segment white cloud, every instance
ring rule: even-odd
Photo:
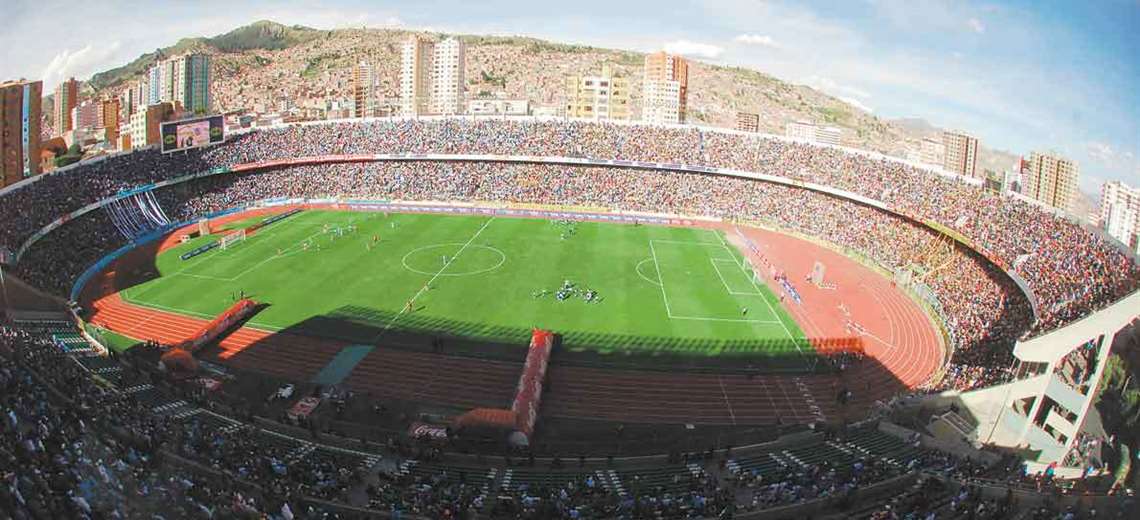
[[[394,28],[406,26],[404,21],[394,14],[372,12],[359,10],[346,10],[329,7],[315,8],[305,7],[276,8],[254,14],[253,19],[266,19],[289,25],[297,24],[319,29],[360,28],[364,27],[373,28]]]
[[[893,26],[895,31],[916,34],[929,34],[935,37],[955,35],[965,29],[978,33],[984,33],[986,29],[984,18],[978,14],[984,14],[988,17],[999,16],[1001,9],[994,6],[977,6],[975,3],[955,0],[867,0],[867,4],[871,12],[881,20]]]
[[[741,34],[734,38],[735,42],[752,45],[757,45],[777,49],[781,47],[771,36],[755,34]]]
[[[391,16],[384,19],[382,23],[383,27],[393,28],[406,26],[406,24],[403,20],[396,16]]]
[[[1112,146],[1106,143],[1094,141],[1086,143],[1086,146],[1089,156],[1095,160],[1107,163],[1114,161],[1116,158],[1116,152]]]
[[[1132,170],[1136,170],[1140,171],[1140,162],[1136,161],[1136,156],[1130,151],[1120,149],[1108,143],[1096,141],[1091,141],[1086,144],[1086,151],[1088,155],[1092,160],[1112,169]]]
[[[725,51],[722,47],[711,44],[696,42],[682,39],[671,42],[665,44],[664,49],[667,53],[691,57],[711,59],[717,58]]]
[[[109,68],[113,65],[121,45],[119,41],[113,41],[104,46],[96,47],[90,43],[77,50],[64,49],[55,55],[42,72],[41,77],[44,83],[45,92],[50,91],[59,83],[71,77],[85,78],[96,72]]]
[[[1108,143],[1096,141],[1090,141],[1085,144],[1085,151],[1091,160],[1111,173],[1119,174],[1124,173],[1135,175],[1140,175],[1140,161],[1132,151],[1120,149]]]
[[[845,97],[865,99],[869,99],[872,95],[865,90],[848,84],[842,84],[829,77],[812,75],[805,79],[805,84],[818,90],[823,91],[841,98]]]
[[[839,96],[838,99],[863,111],[869,113],[873,113],[874,109],[863,102],[855,98],[847,96]]]

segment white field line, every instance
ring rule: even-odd
[[[715,259],[710,257],[710,262],[714,268],[714,269],[725,288],[727,292],[731,295],[735,294],[732,288],[730,287],[717,266]]]
[[[776,320],[770,320],[726,318],[699,317],[687,316],[670,316],[671,319],[680,320],[706,321],[715,322],[749,323],[760,324],[778,324],[782,322]]]
[[[255,233],[253,237],[248,237],[243,241],[247,243],[254,242],[259,242],[265,239],[271,238],[281,233],[281,227],[275,226],[266,231]],[[205,253],[199,256],[200,260],[210,257],[217,257],[228,258],[238,254],[234,248],[223,249],[219,247]],[[303,227],[310,227],[320,225],[320,222],[308,222],[296,223],[293,221],[291,226],[292,228]]]
[[[791,332],[779,317],[778,313],[772,305],[765,297],[761,297],[774,316],[780,324],[786,335],[796,348],[798,352],[803,353]],[[721,244],[735,261],[735,255],[732,255],[732,251],[719,231],[715,233]],[[749,278],[751,283],[758,292],[762,292],[756,281],[756,277],[754,276]],[[747,262],[742,262],[741,268],[746,269],[742,264]]]
[[[710,258],[710,261],[722,282],[725,286],[727,291],[730,295],[741,296],[762,296],[762,294],[758,291],[745,292],[736,290],[730,287],[722,273],[717,265],[718,262],[728,262],[732,264],[734,268],[740,266],[736,261],[732,259]]]
[[[287,252],[313,237],[323,233],[323,230],[312,234],[284,250],[282,254],[272,256],[230,278],[224,278],[184,272],[192,266],[188,265],[167,276],[171,277],[180,275],[188,277],[225,282],[232,282],[268,261],[295,255],[299,251]],[[182,308],[172,307],[138,300],[142,295],[160,284],[153,283],[136,294],[124,292],[120,293],[123,299],[134,305],[168,311],[212,320],[215,316]],[[322,222],[298,222],[294,220],[289,227],[293,229],[315,227],[319,226],[323,227],[326,223]],[[275,227],[270,232],[258,233],[253,237],[248,238],[247,241],[273,237],[281,233],[281,227]],[[283,330],[281,327],[250,321],[244,325],[264,330],[275,331]],[[207,253],[210,257],[217,256],[222,252],[234,250],[216,250]],[[156,283],[166,276],[155,279]],[[224,257],[234,256],[231,254]],[[368,218],[363,220],[372,220]]]
[[[715,322],[743,323],[766,324],[779,324],[783,327],[783,323],[778,320],[778,316],[773,309],[771,314],[777,320],[767,320],[740,318],[724,318],[693,316],[683,316],[672,314],[666,293],[663,273],[655,251],[654,243],[658,242],[675,244],[694,245],[709,245],[721,248],[721,244],[715,243],[693,242],[649,239],[649,243],[654,263],[657,269],[664,302],[666,307],[667,315],[670,319]],[[766,298],[760,298],[766,302]],[[784,327],[785,333],[788,330]],[[758,292],[760,288],[756,288]]]
[[[128,295],[121,293],[124,300],[135,305],[163,310],[181,314],[190,315],[206,319],[211,319],[215,316],[185,309],[166,306],[154,303],[139,301],[138,297],[159,285],[154,283],[137,294]],[[186,267],[168,276],[182,276],[224,282],[232,282],[257,267],[271,260],[289,255],[294,253],[284,253],[286,254],[272,256],[265,260],[231,278],[223,278],[184,272]],[[268,330],[275,331],[283,330],[279,327],[250,321],[244,325]],[[270,238],[279,232],[275,230],[272,234],[259,234],[252,238],[263,237]],[[321,233],[317,232],[287,249],[291,249],[302,242]],[[299,226],[309,227],[320,223],[303,223]],[[156,282],[166,277],[160,277]]]
[[[654,261],[652,258],[648,258],[641,261],[635,266],[635,270],[640,277],[650,283],[654,285],[660,286],[662,284],[658,281],[654,281],[641,272],[641,266],[648,262]],[[658,279],[660,276],[658,273]]]
[[[650,238],[649,243],[654,264],[658,274],[659,283],[662,293],[663,299],[667,314],[667,317],[673,318],[668,301],[664,284],[664,276],[654,248],[654,240]]]
[[[211,315],[195,311],[146,302],[141,302],[127,299],[128,302],[134,305],[179,313],[207,319],[216,317]]]
[[[720,244],[727,247],[727,243],[724,239],[723,235],[724,234],[719,231],[714,231],[715,236],[717,237]]]
[[[765,296],[760,299],[763,300],[772,313],[780,323],[781,327],[789,339],[796,348],[798,353],[804,354],[794,336],[783,321],[779,319],[779,314]],[[756,281],[756,277],[753,277],[749,280],[758,291],[762,292]],[[725,245],[726,249],[729,246]]]
[[[448,258],[447,262],[425,283],[409,301],[414,303],[428,288],[462,253],[488,226],[496,218],[492,216],[469,238],[455,254]],[[410,305],[406,305],[385,325],[380,334],[381,335],[390,329],[399,318],[409,310]]]
[[[294,249],[313,238],[324,233],[323,230],[314,233],[298,241],[292,245],[284,249],[281,254],[274,254],[234,275],[234,276],[227,278],[218,277],[193,273],[187,273],[181,270],[172,275],[179,275],[218,281],[227,282],[233,282],[265,264],[271,261],[289,256],[295,253]]]
[[[248,237],[245,241],[247,244],[253,242],[260,242],[266,239],[274,237],[282,233],[282,226],[273,226],[266,231],[255,233],[253,237]],[[230,258],[238,254],[237,250],[232,248],[228,249],[216,248],[197,257],[203,260],[207,258],[214,257]],[[315,227],[321,226],[325,223],[319,221],[315,222],[308,222],[304,221],[300,222],[290,219],[290,229]],[[183,267],[185,269],[191,266]],[[196,262],[192,266],[197,264]]]
[[[178,272],[171,275],[171,277],[176,276],[181,276],[194,278],[208,280],[223,282],[232,282],[236,280],[232,278],[224,278],[216,277],[208,275],[203,275],[188,273]]]

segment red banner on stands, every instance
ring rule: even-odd
[[[522,373],[519,380],[516,394],[511,410],[515,413],[516,429],[528,437],[532,435],[537,418],[545,375],[548,364],[553,341],[553,332],[535,329],[532,334],[532,338]]]
[[[446,427],[417,421],[410,424],[408,434],[411,438],[421,439],[426,438],[443,440],[447,439],[447,431]]]
[[[320,397],[306,397],[297,401],[286,414],[292,419],[295,420],[306,418],[320,405],[321,401]]]
[[[257,307],[257,303],[249,299],[242,299],[236,303],[198,331],[180,346],[192,354],[216,339],[228,329],[253,313]]]

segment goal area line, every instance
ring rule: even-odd
[[[788,337],[792,337],[774,309],[768,301],[762,290],[750,278],[749,285],[752,291],[745,292],[736,290],[731,287],[717,263],[731,263],[734,270],[748,271],[736,259],[729,248],[721,242],[686,241],[674,240],[650,239],[649,243],[652,259],[657,272],[667,317],[674,320],[678,320],[765,325],[779,325]],[[725,295],[731,298],[740,296],[752,298],[759,298],[764,301],[769,311],[768,315],[769,319],[760,318],[712,316],[700,316],[688,315],[674,312],[675,301],[671,303],[670,300],[668,284],[665,279],[663,267],[657,252],[657,244],[723,248],[732,258],[719,258],[708,256],[714,272],[725,289]]]

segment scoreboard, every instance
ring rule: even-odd
[[[185,150],[217,144],[224,141],[224,121],[222,115],[209,116],[162,123],[161,128],[161,152],[166,153]]]

